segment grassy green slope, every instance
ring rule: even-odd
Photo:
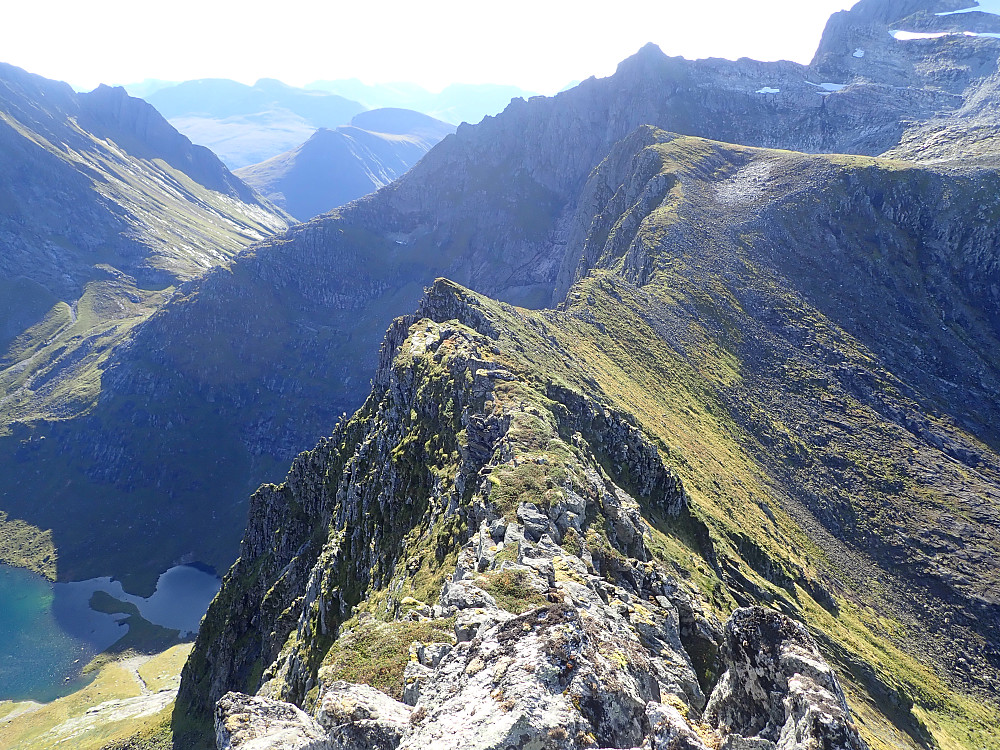
[[[131,654],[122,659],[92,666],[96,677],[89,685],[70,695],[47,704],[0,701],[0,745],[11,750],[39,750],[63,745],[88,750],[139,748],[146,750],[166,750],[172,747],[169,717],[182,665],[190,650],[190,644],[180,644],[152,657]]]
[[[726,552],[741,560],[742,575],[764,577],[799,595],[803,578],[817,582],[793,606],[812,626],[857,690],[919,745],[986,747],[995,742],[998,651],[997,555],[1000,550],[997,511],[1000,488],[995,392],[998,369],[995,306],[997,266],[992,225],[996,175],[986,170],[929,171],[896,162],[757,151],[662,135],[651,147],[674,185],[665,200],[646,215],[626,246],[606,242],[593,265],[614,269],[592,273],[572,290],[563,315],[548,318],[562,347],[576,354],[575,365],[670,448],[693,499]],[[891,744],[875,721],[867,723],[873,745]]]
[[[909,433],[832,382],[815,389],[818,371],[803,379],[812,389],[790,380],[782,369],[748,354],[733,330],[721,330],[718,315],[691,314],[700,291],[688,278],[683,286],[669,273],[658,274],[640,288],[613,272],[597,270],[575,285],[562,312],[535,312],[511,308],[478,296],[479,306],[502,333],[499,346],[515,368],[546,384],[553,398],[566,386],[631,414],[682,478],[696,516],[708,526],[711,543],[707,548],[646,516],[654,527],[654,547],[663,562],[693,579],[720,615],[751,602],[772,605],[806,622],[844,678],[858,721],[872,747],[995,748],[1000,712],[992,686],[996,684],[995,641],[988,625],[967,618],[978,594],[994,588],[996,571],[989,558],[978,560],[976,591],[946,590],[948,555],[939,553],[934,568],[920,565],[919,540],[965,509],[955,493],[940,490],[966,482],[966,493],[996,494],[997,478],[968,486],[970,474],[940,449]],[[850,363],[876,369],[877,356],[800,299],[785,321],[835,338],[821,343]],[[841,421],[839,437],[820,447],[808,438],[811,428]],[[992,556],[997,550],[996,526],[966,520]],[[961,546],[952,551],[968,567],[971,558]],[[885,477],[893,470],[908,477],[900,484]],[[837,524],[823,516],[830,507],[838,508]],[[749,327],[753,321],[735,315],[729,322]],[[918,548],[902,560],[897,547]],[[791,366],[796,354],[782,352]]]

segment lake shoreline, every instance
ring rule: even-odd
[[[207,565],[176,565],[159,575],[153,595],[143,598],[126,592],[121,583],[108,577],[65,583],[53,583],[34,571],[0,564],[0,673],[0,700],[49,702],[86,687],[105,654],[113,660],[125,653],[156,653],[192,639],[209,604],[221,585],[221,579]]]

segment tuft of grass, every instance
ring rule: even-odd
[[[409,646],[416,641],[427,643],[454,643],[454,617],[424,622],[381,622],[368,617],[362,621],[354,620],[346,622],[342,633],[324,657],[319,674],[326,681],[340,680],[369,685],[384,692],[397,700],[402,700],[404,684],[404,671],[409,659]]]
[[[507,568],[503,570],[487,572],[479,577],[485,581],[479,583],[482,589],[494,597],[498,605],[509,612],[518,615],[540,606],[546,606],[548,602],[545,596],[541,594],[530,585],[529,578],[532,574],[524,570]]]

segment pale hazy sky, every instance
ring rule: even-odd
[[[368,83],[411,81],[436,90],[451,82],[512,84],[541,93],[553,93],[571,81],[612,74],[617,63],[651,40],[668,54],[691,58],[747,56],[765,60],[784,59],[809,62],[830,13],[853,6],[854,0],[505,0],[487,3],[470,0],[355,0],[347,4],[341,0],[243,0],[42,0],[5,3],[0,22],[0,60],[86,90],[100,83],[125,84],[152,78],[171,80],[218,77],[251,83],[261,77],[274,77],[296,86],[318,79],[359,78]]]

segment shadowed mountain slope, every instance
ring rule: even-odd
[[[126,341],[132,330],[170,297],[176,285],[228,260],[247,244],[287,227],[289,218],[232,175],[211,152],[181,137],[148,103],[128,97],[122,89],[99,88],[89,94],[75,94],[68,85],[43,79],[11,66],[0,66],[0,281],[0,431],[10,439],[15,424],[78,417],[92,407],[100,391],[101,371],[112,348]],[[12,469],[17,494],[32,494],[18,469]],[[5,548],[5,561],[31,562]],[[41,567],[54,576],[54,561]],[[4,538],[10,541],[11,526],[4,524]]]

